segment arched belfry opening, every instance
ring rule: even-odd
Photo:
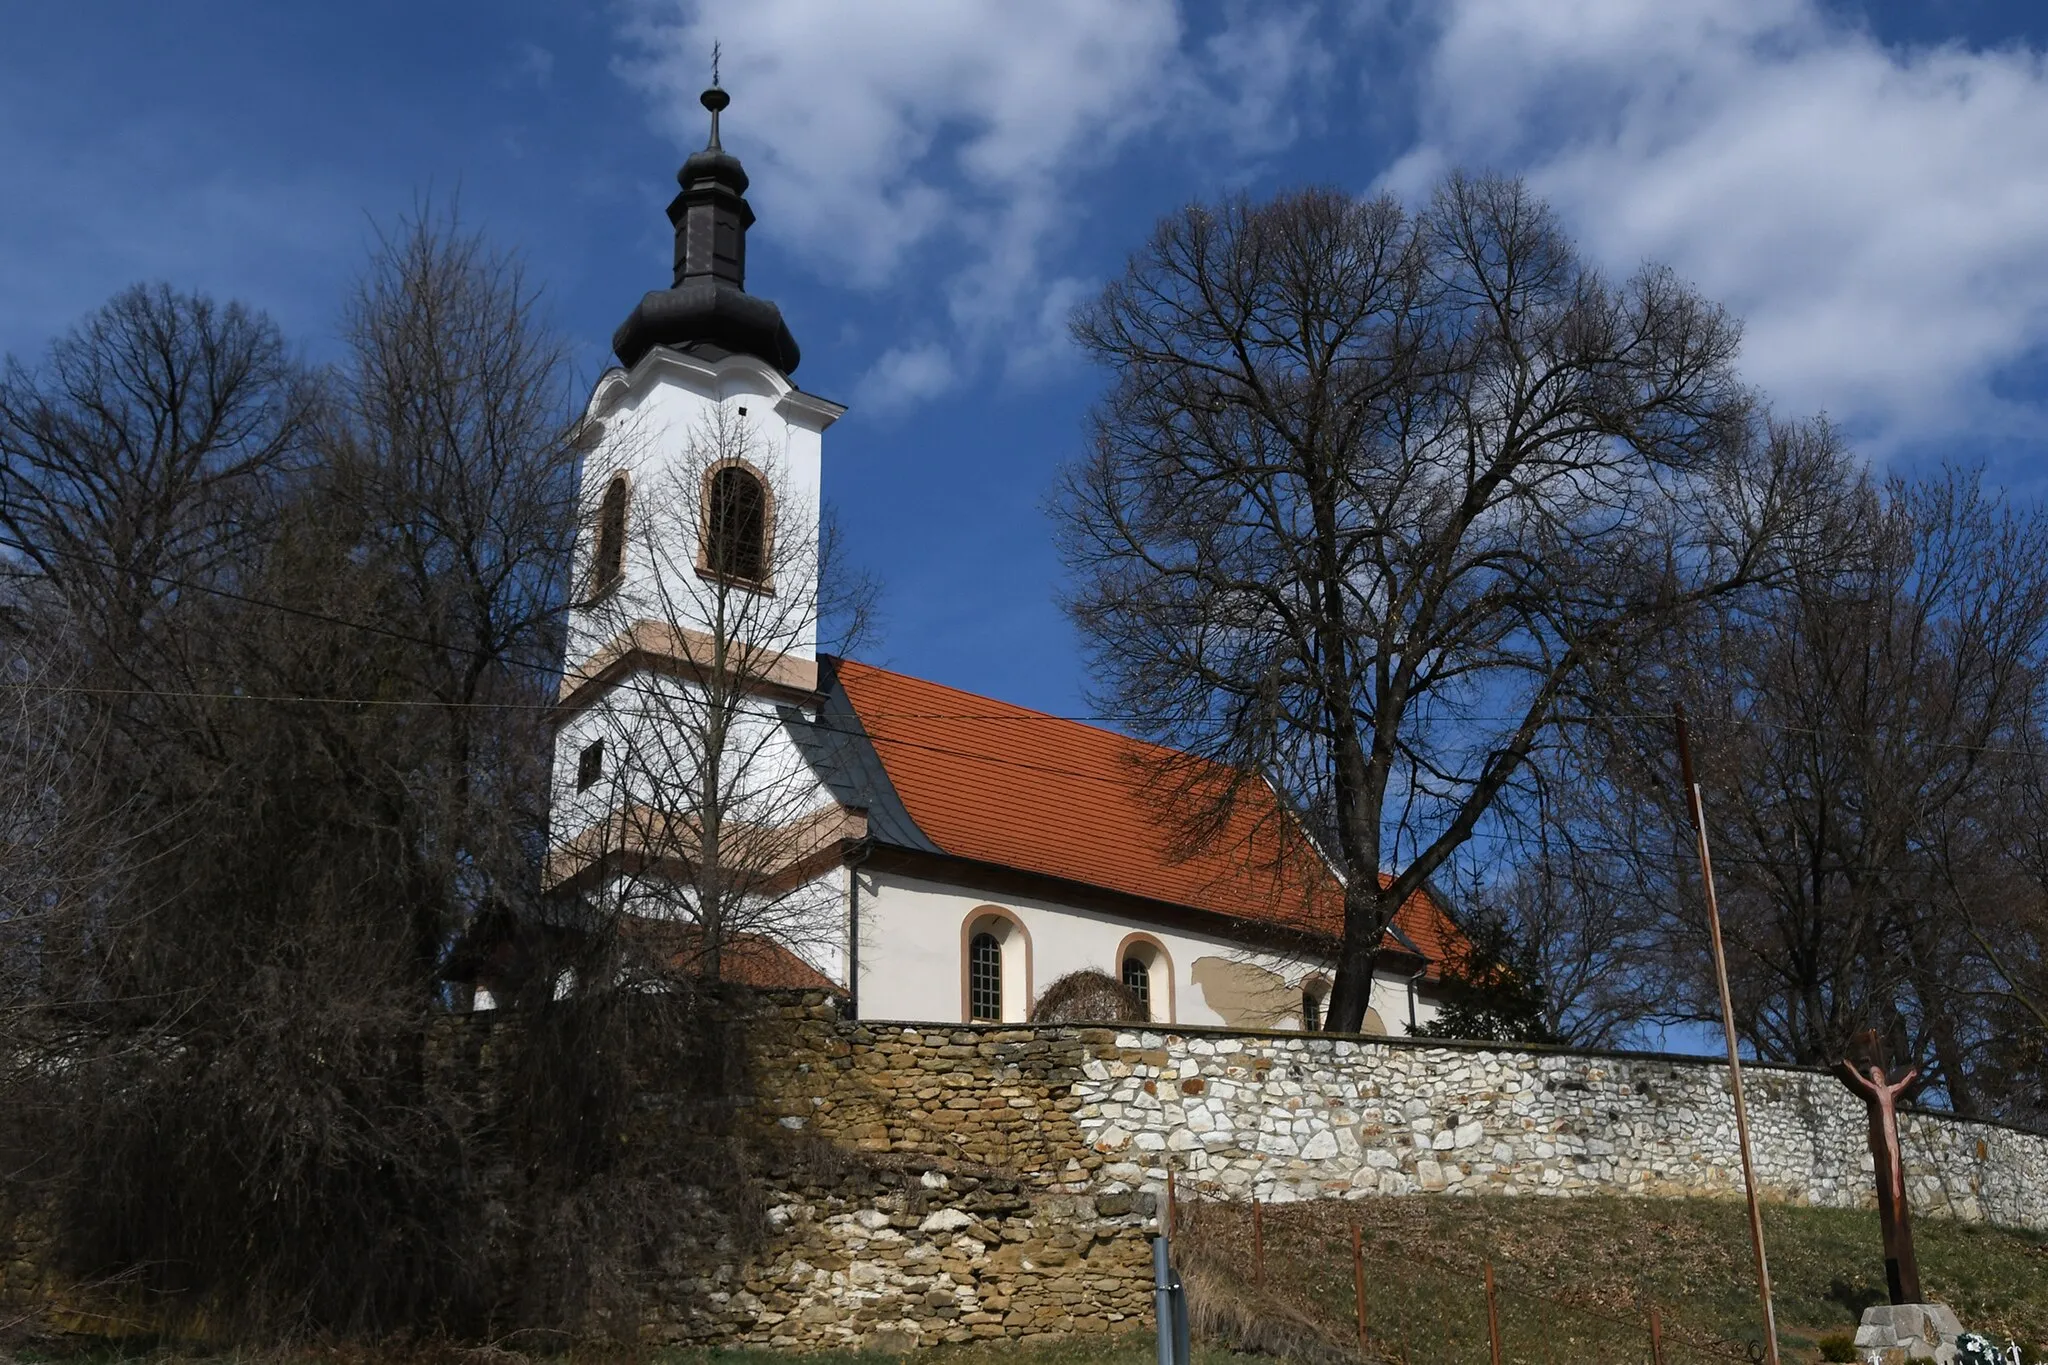
[[[746,584],[766,585],[769,575],[769,553],[772,531],[772,503],[766,483],[759,472],[744,463],[726,463],[711,471],[706,480],[704,527],[704,567],[722,578]]]
[[[630,489],[628,477],[622,472],[610,478],[600,501],[592,563],[590,594],[593,598],[611,590],[623,579],[627,532],[627,523]]]

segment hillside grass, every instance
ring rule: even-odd
[[[1485,1362],[1488,1355],[1484,1266],[1492,1261],[1506,1360],[1536,1365],[1577,1361],[1640,1361],[1647,1357],[1649,1308],[1661,1313],[1668,1361],[1746,1360],[1762,1338],[1745,1208],[1735,1199],[1388,1198],[1270,1206],[1265,1211],[1266,1274],[1262,1283],[1252,1274],[1251,1212],[1244,1206],[1183,1208],[1189,1251],[1227,1265],[1238,1284],[1303,1307],[1334,1326],[1350,1331],[1354,1304],[1350,1225],[1360,1224],[1366,1265],[1368,1326],[1379,1349],[1398,1359]],[[1886,1300],[1875,1212],[1766,1206],[1764,1220],[1780,1337],[1786,1356],[1811,1358],[1820,1335],[1854,1329],[1864,1308]],[[1926,1218],[1914,1227],[1925,1293],[1955,1308],[1966,1327],[2020,1342],[2029,1361],[2048,1360],[2048,1236]]]

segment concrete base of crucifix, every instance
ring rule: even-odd
[[[1940,1365],[1950,1365],[1956,1354],[1956,1341],[1962,1330],[1953,1310],[1942,1304],[1918,1303],[1877,1305],[1865,1310],[1855,1340],[1858,1357],[1866,1365],[1904,1365],[1911,1361],[1933,1361]]]

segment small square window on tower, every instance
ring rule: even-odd
[[[595,784],[603,774],[604,762],[604,741],[601,737],[584,747],[579,756],[577,768],[577,788],[579,792],[587,790]]]

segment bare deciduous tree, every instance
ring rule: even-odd
[[[1699,602],[1784,572],[1823,541],[1807,516],[1843,464],[1825,428],[1769,428],[1732,371],[1737,326],[1663,269],[1613,284],[1579,258],[1548,210],[1517,182],[1451,177],[1422,212],[1324,190],[1188,210],[1171,217],[1076,325],[1078,338],[1115,376],[1093,420],[1093,451],[1069,472],[1061,502],[1066,557],[1078,580],[1069,608],[1091,646],[1107,706],[1156,738],[1240,774],[1237,788],[1206,798],[1199,764],[1161,775],[1198,838],[1226,827],[1234,789],[1270,779],[1304,807],[1345,880],[1345,928],[1327,1026],[1359,1028],[1382,935],[1399,905],[1498,813],[1545,735],[1586,708],[1599,670],[1646,647]]]
[[[2007,1113],[2018,1094],[1998,1075],[2031,1049],[2037,1071],[2048,1033],[2036,1011],[2044,888],[2031,857],[2043,774],[2037,764],[2048,641],[2048,521],[1984,493],[1975,478],[1952,472],[1926,481],[1895,480],[1860,494],[1843,561],[1702,615],[1686,650],[1649,662],[1629,684],[1636,701],[1590,737],[1574,780],[1620,798],[1590,829],[1634,874],[1677,948],[1658,966],[1671,1017],[1717,1017],[1696,903],[1678,841],[1636,837],[1645,822],[1682,829],[1681,795],[1669,776],[1668,698],[1681,696],[1696,719],[1701,774],[1726,924],[1739,1027],[1761,1056],[1822,1065],[1837,1059],[1864,1028],[1879,1027],[1897,1059],[1919,1065],[1930,1087],[1957,1107]]]
[[[8,1164],[48,1216],[61,1268],[90,1277],[125,1268],[158,1301],[271,1333],[475,1322],[491,1306],[473,1231],[468,1136],[481,1121],[471,1097],[438,1076],[434,1040],[447,946],[478,905],[536,895],[552,603],[562,603],[574,506],[559,358],[512,273],[452,228],[418,223],[386,247],[350,314],[351,362],[333,375],[308,375],[262,318],[160,289],[131,290],[56,346],[40,370],[12,364],[0,393],[0,518],[20,544],[9,650],[39,660],[58,639],[76,656],[67,746],[101,734],[97,782],[66,799],[123,854],[118,881],[97,875],[66,938],[47,935],[0,965],[64,982],[36,1000],[45,1064],[26,1068]]]
[[[455,213],[425,209],[384,239],[343,312],[348,353],[331,419],[322,425],[321,494],[364,571],[376,576],[380,598],[366,604],[407,646],[393,658],[408,693],[433,703],[401,719],[420,728],[423,748],[407,786],[423,852],[430,850],[444,887],[430,902],[466,916],[485,906],[531,906],[539,891],[537,856],[546,823],[547,707],[558,662],[577,513],[575,423],[568,358],[518,260],[463,227]],[[449,927],[431,916],[417,927],[423,961],[438,962]]]

